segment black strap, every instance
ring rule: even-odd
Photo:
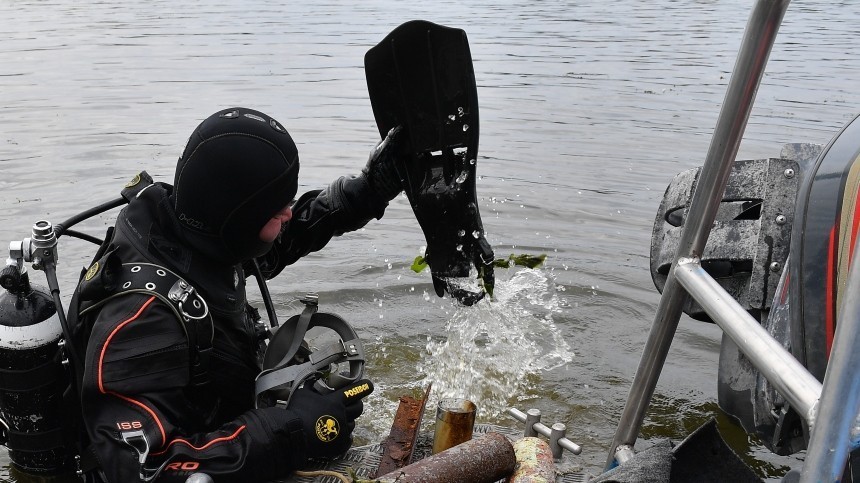
[[[5,445],[10,448],[14,448],[15,451],[32,452],[43,452],[50,449],[61,448],[66,447],[65,431],[60,427],[45,431],[38,432],[32,431],[23,432],[11,429],[4,428],[6,439]]]
[[[77,470],[79,475],[81,474],[88,473],[97,469],[101,466],[95,451],[94,447],[90,445],[86,447],[76,459],[77,463]]]
[[[54,357],[52,359],[42,364],[32,368],[23,370],[4,369],[0,369],[0,387],[2,387],[4,392],[28,392],[63,380],[63,369],[61,364]]]
[[[122,197],[126,199],[129,202],[148,186],[154,183],[153,179],[146,171],[142,171],[136,175],[126,184],[121,192]]]

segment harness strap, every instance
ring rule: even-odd
[[[101,279],[108,278],[115,281],[111,287],[100,287],[108,293],[105,298],[81,311],[81,316],[120,296],[137,293],[154,295],[171,308],[186,334],[191,352],[191,385],[202,386],[209,382],[208,368],[214,339],[214,323],[207,304],[191,284],[167,268],[149,263],[138,262],[120,264],[117,272],[108,277],[91,276],[89,281],[82,282],[81,292],[90,291],[83,284]]]
[[[318,297],[309,295],[301,300],[305,304],[305,308],[299,317],[296,324],[295,331],[295,336],[291,342],[290,346],[277,366],[285,365],[291,361],[298,351],[301,346],[313,316],[318,310]]]

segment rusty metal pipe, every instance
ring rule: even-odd
[[[516,456],[511,442],[501,434],[491,432],[441,452],[377,478],[377,483],[492,483],[505,478],[514,472],[516,464]]]
[[[557,480],[553,454],[549,444],[544,440],[534,437],[524,437],[513,444],[516,456],[517,464],[515,472],[507,479],[505,483],[553,483]]]

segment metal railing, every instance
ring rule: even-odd
[[[664,287],[660,303],[610,449],[606,468],[629,459],[670,347],[687,297],[692,296],[759,370],[807,421],[811,434],[806,460],[801,475],[801,482],[839,481],[850,450],[860,442],[860,427],[857,416],[860,410],[860,378],[853,374],[860,361],[860,321],[860,297],[846,297],[838,318],[837,331],[823,385],[813,376],[709,275],[700,266],[698,257],[703,253],[723,195],[769,55],[790,0],[758,0],[752,10],[725,98],[683,229],[675,258]],[[860,261],[851,265],[846,293],[860,293]],[[860,237],[854,252],[860,254]]]

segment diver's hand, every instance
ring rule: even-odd
[[[397,157],[403,154],[403,143],[407,142],[401,134],[402,127],[398,126],[391,129],[386,136],[371,152],[367,164],[362,170],[362,176],[366,179],[373,190],[385,201],[390,201],[404,189],[396,167]]]
[[[320,394],[308,385],[295,391],[287,408],[295,413],[301,418],[304,432],[308,457],[314,458],[339,456],[348,450],[352,441],[351,435],[355,427],[355,421],[363,411],[362,399],[373,392],[374,387],[371,381],[363,379],[328,394]]]

